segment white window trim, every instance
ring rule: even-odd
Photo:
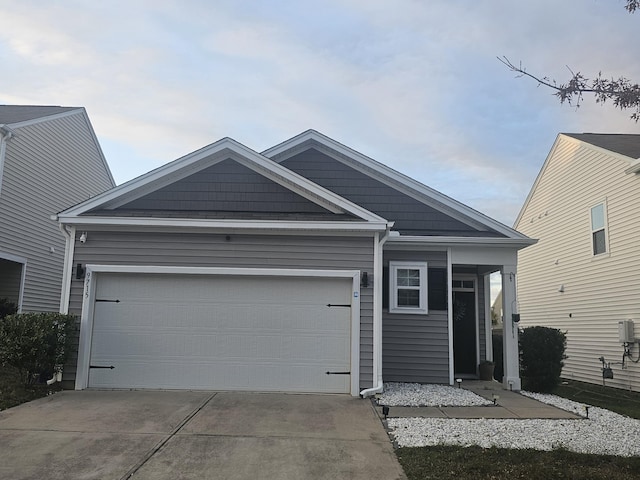
[[[589,209],[589,216],[590,238],[591,249],[592,257],[597,258],[610,255],[610,247],[608,231],[608,224],[607,203],[606,199],[605,199],[592,205]],[[594,233],[601,230],[604,230],[605,244],[605,251],[600,253],[594,253],[594,248],[593,237]],[[602,204],[603,210],[603,228],[595,230],[593,228],[592,214],[592,210]]]
[[[389,280],[390,284],[389,292],[390,296],[389,303],[389,313],[395,313],[418,314],[428,314],[428,299],[427,270],[428,266],[427,262],[401,262],[389,261]],[[420,294],[420,303],[418,307],[398,306],[398,295],[397,274],[397,269],[408,269],[412,269],[419,270],[420,274],[420,284],[419,288]]]

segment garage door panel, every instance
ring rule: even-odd
[[[315,365],[293,365],[284,366],[267,362],[257,365],[248,365],[244,363],[234,363],[229,359],[213,364],[208,361],[194,361],[187,363],[173,362],[169,359],[159,362],[154,359],[135,359],[126,363],[113,357],[111,363],[107,357],[106,364],[114,364],[114,370],[92,369],[90,373],[90,384],[106,388],[202,389],[266,391],[324,392],[349,392],[349,375],[326,375],[327,371],[336,372],[343,371],[343,365],[328,364],[324,369]],[[118,372],[127,372],[124,377]],[[224,387],[216,386],[224,383]]]
[[[351,315],[349,307],[328,308],[327,304],[349,304],[351,299],[351,279],[257,277],[140,275],[134,274],[102,274],[97,281],[96,299],[119,300],[119,302],[96,302],[90,362],[95,365],[114,365],[114,370],[90,369],[89,386],[112,388],[172,388],[323,392],[350,392],[350,375],[326,375],[326,371],[350,371],[350,347]]]

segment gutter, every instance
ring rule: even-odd
[[[178,229],[191,228],[201,229],[206,228],[210,229],[215,228],[228,230],[233,228],[246,230],[251,229],[259,231],[270,230],[295,231],[362,232],[369,232],[380,231],[387,226],[385,221],[309,221],[305,222],[274,220],[247,220],[225,219],[196,219],[153,217],[125,217],[79,216],[64,214],[57,215],[57,220],[68,225],[90,226],[91,225],[126,228],[131,226],[153,228],[174,228]]]
[[[383,247],[390,235],[390,229],[393,225],[393,222],[387,224],[384,236],[380,239],[380,233],[375,233],[374,268],[374,299],[373,322],[373,373],[374,387],[362,390],[359,394],[361,398],[366,398],[375,394],[383,391],[382,362],[382,305],[383,251]]]
[[[493,237],[464,237],[442,236],[411,236],[391,235],[389,242],[390,245],[407,245],[414,247],[422,245],[442,247],[450,247],[451,245],[470,246],[495,247],[508,247],[523,248],[535,244],[539,240],[526,237],[517,238]]]
[[[634,162],[632,163],[630,167],[625,170],[625,174],[636,174],[640,173],[640,158],[639,158]]]

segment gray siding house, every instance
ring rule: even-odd
[[[492,358],[490,331],[489,274],[501,271],[506,313],[513,313],[517,251],[533,243],[531,239],[311,129],[260,154],[227,137],[58,214],[58,220],[69,233],[67,273],[61,301],[67,310],[81,316],[77,356],[64,370],[64,381],[69,387],[202,389],[347,393],[366,396],[382,390],[385,380],[453,384],[456,377],[477,378],[479,361]],[[517,333],[512,322],[505,322],[505,388],[519,389]]]
[[[20,311],[59,311],[65,250],[65,237],[51,217],[57,212],[107,190],[115,185],[84,108],[48,106],[14,106],[0,105],[0,296],[18,305]]]
[[[558,135],[515,223],[518,230],[539,239],[537,244],[520,252],[518,292],[523,326],[537,325],[560,329],[567,334],[567,356],[562,373],[565,378],[639,391],[640,385],[640,271],[640,135],[626,134],[568,134]],[[621,324],[628,330],[628,335],[621,335]],[[605,379],[603,367],[611,369]]]

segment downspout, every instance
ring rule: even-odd
[[[64,314],[68,314],[73,263],[73,258],[75,247],[75,227],[68,227],[61,223],[59,223],[59,228],[61,232],[65,237],[65,254],[63,268],[61,295],[59,311]],[[51,220],[58,220],[57,216],[53,216]]]
[[[453,292],[452,288],[453,280],[452,248],[450,246],[447,250],[447,276],[448,282],[447,290],[448,288],[447,296],[448,300],[447,309],[448,346],[449,358],[449,384],[454,386],[455,367],[453,345]]]
[[[373,325],[373,387],[362,390],[359,394],[361,398],[366,398],[370,396],[383,391],[382,362],[382,305],[383,251],[383,246],[390,234],[390,229],[393,225],[393,222],[387,224],[385,234],[380,240],[380,233],[376,232],[374,239],[374,281],[373,288],[374,292]]]
[[[65,237],[65,255],[63,267],[63,273],[61,291],[60,307],[59,310],[61,314],[68,314],[72,271],[73,259],[75,243],[75,227],[67,227],[59,222],[59,228],[61,232]],[[63,372],[61,364],[55,368],[52,379],[47,380],[47,385],[51,385],[62,380]],[[58,221],[57,215],[51,217],[52,220]]]
[[[6,147],[7,141],[13,137],[13,131],[5,125],[0,125],[0,194],[2,189],[2,182],[4,165],[5,161]]]

